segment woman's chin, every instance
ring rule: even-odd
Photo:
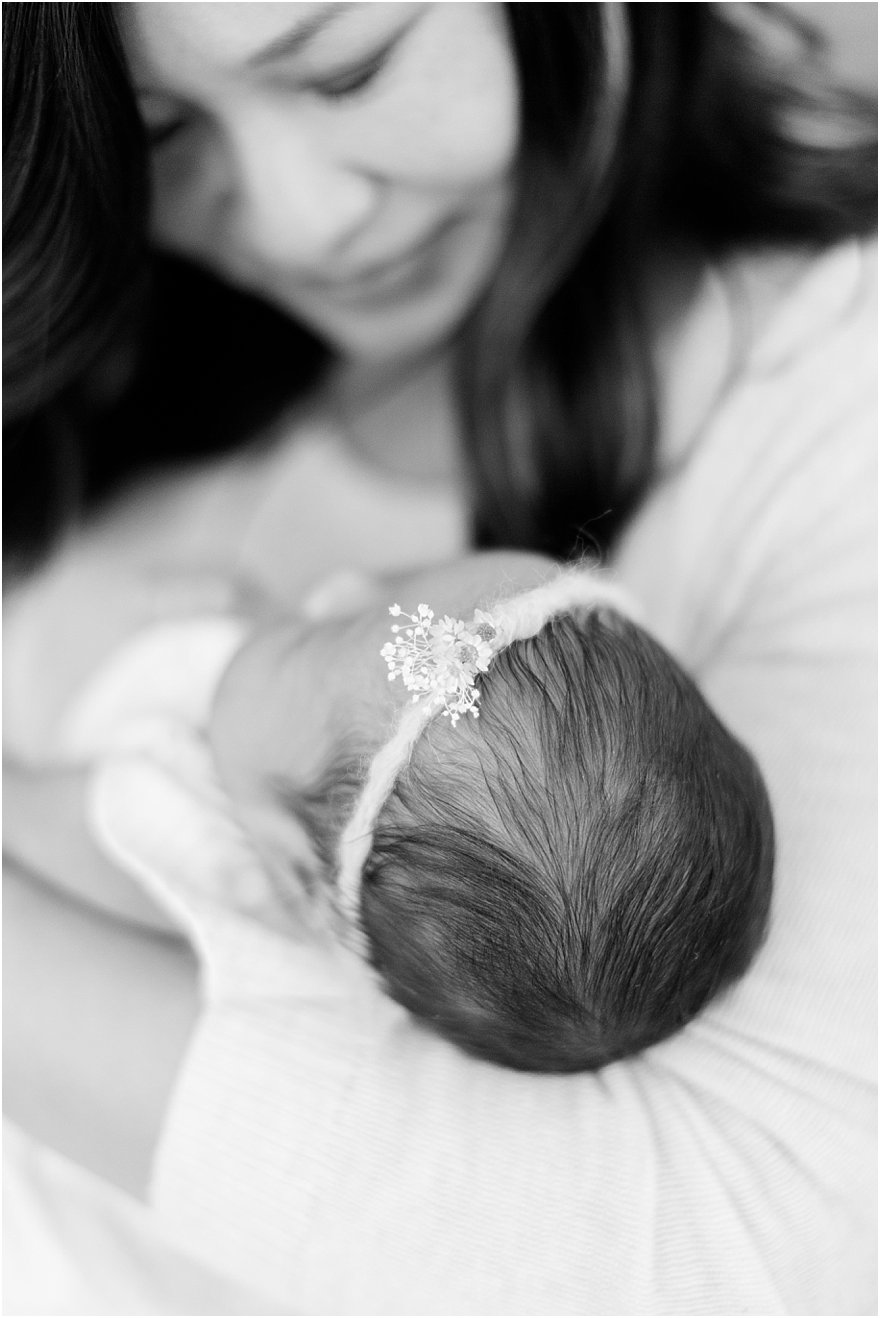
[[[311,313],[285,308],[327,344],[339,356],[353,363],[383,365],[419,360],[442,347],[454,332],[462,316],[460,307],[426,304],[388,310],[358,306]]]

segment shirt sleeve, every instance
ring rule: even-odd
[[[621,548],[617,570],[649,607],[649,623],[693,669],[719,713],[755,753],[767,778],[776,822],[779,855],[770,936],[746,978],[674,1039],[596,1074],[566,1077],[521,1075],[469,1059],[407,1019],[367,981],[343,1000],[286,991],[228,992],[205,1009],[180,1075],[156,1159],[152,1201],[190,1250],[298,1311],[320,1313],[873,1312],[875,1298],[875,912],[874,577],[875,317],[864,256],[850,247],[815,261],[780,306],[719,400],[686,462],[660,483]]]
[[[142,629],[119,646],[105,659],[66,710],[56,737],[58,751],[65,759],[88,761],[100,755],[140,745],[137,729],[157,717],[204,729],[220,678],[250,629],[244,619],[233,615],[215,614],[168,620]]]

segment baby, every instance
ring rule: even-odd
[[[312,597],[305,617],[233,622],[206,667],[200,721],[220,781],[277,894],[311,892],[311,903],[375,970],[390,995],[426,1023],[473,1054],[510,1067],[547,1071],[591,1069],[649,1046],[675,1032],[745,971],[766,932],[772,880],[773,827],[767,794],[753,759],[716,718],[691,680],[634,619],[631,603],[595,569],[561,568],[532,554],[491,553],[375,586]]]

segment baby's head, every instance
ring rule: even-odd
[[[274,792],[306,829],[389,993],[415,1014],[473,1053],[518,1068],[557,1071],[593,1068],[657,1042],[683,1026],[718,992],[741,976],[760,943],[767,923],[773,859],[772,822],[766,792],[753,760],[717,720],[693,684],[663,648],[628,617],[567,577],[562,590],[580,601],[559,613],[546,603],[559,588],[558,568],[529,556],[485,555],[431,578],[395,583],[393,598],[422,599],[467,620],[478,605],[505,622],[486,672],[477,676],[479,718],[448,719],[387,681],[378,651],[388,634],[387,603],[371,602],[360,615],[308,628],[293,653],[312,650],[313,686],[323,680],[324,696],[302,690],[303,704],[311,699],[312,770],[275,775]],[[544,580],[556,583],[498,605],[515,590]],[[337,665],[344,673],[335,709],[331,690]],[[525,621],[516,612],[523,597],[534,602]]]

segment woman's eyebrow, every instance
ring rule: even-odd
[[[328,3],[305,18],[289,31],[280,34],[248,57],[244,63],[250,68],[259,68],[276,60],[290,56],[299,52],[314,39],[317,34],[352,10],[358,7],[357,3],[343,0],[336,3]]]

